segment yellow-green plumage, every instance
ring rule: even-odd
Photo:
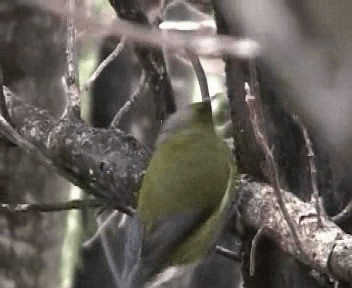
[[[182,224],[175,224],[175,234],[178,240],[164,259],[159,259],[163,266],[188,264],[196,261],[209,251],[223,225],[228,208],[231,203],[237,171],[230,150],[222,140],[216,136],[213,126],[210,103],[194,103],[188,114],[181,115],[181,123],[174,133],[162,143],[158,145],[144,177],[138,200],[137,212],[140,219],[145,228],[145,241],[152,239],[159,222],[171,226],[165,230],[173,232],[173,220],[180,216],[186,224],[190,224],[190,228],[185,229],[183,236]]]

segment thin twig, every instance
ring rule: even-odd
[[[0,212],[13,213],[38,212],[55,212],[71,210],[76,209],[82,210],[88,208],[100,208],[104,205],[104,201],[96,199],[90,199],[86,200],[71,200],[66,202],[60,203],[39,203],[27,204],[29,203],[22,204],[18,204],[0,203]],[[118,207],[118,211],[130,216],[134,215],[135,212],[133,208],[129,207],[125,207],[121,206],[120,208]]]
[[[84,242],[83,247],[87,247],[89,246],[100,237],[101,232],[107,228],[111,223],[114,218],[118,215],[118,213],[117,211],[113,211],[102,223],[98,225],[98,228],[94,235],[91,238]],[[100,216],[101,215],[97,216],[100,217]]]
[[[71,200],[66,202],[60,203],[52,203],[48,204],[44,203],[22,204],[14,204],[0,203],[0,212],[14,213],[39,212],[55,212],[71,210],[76,209],[82,210],[88,208],[97,208],[101,207],[104,203],[100,200],[94,199],[87,200]]]
[[[76,51],[75,47],[76,41],[76,30],[74,22],[75,8],[75,0],[67,0],[67,20],[66,43],[66,48],[65,52],[66,60],[66,82],[68,90],[68,104],[65,112],[63,118],[69,115],[71,116],[70,112],[74,112],[71,114],[79,117],[80,111],[80,97],[78,81],[78,76],[76,66]]]
[[[125,45],[126,38],[124,36],[117,45],[115,49],[109,54],[107,58],[103,60],[89,78],[83,85],[81,89],[81,91],[88,91],[91,87],[95,81],[106,67],[120,54],[123,49]]]
[[[104,201],[96,199],[90,199],[88,200],[71,200],[66,202],[60,203],[36,203],[30,204],[26,203],[22,204],[16,203],[18,204],[0,203],[0,212],[20,213],[37,211],[35,212],[54,212],[78,209],[82,210],[88,208],[100,208],[104,205]],[[130,216],[132,216],[135,214],[135,210],[133,208],[126,206],[114,206],[118,211]]]
[[[119,275],[117,266],[113,256],[114,254],[112,250],[111,243],[109,243],[109,241],[106,229],[107,225],[116,217],[118,216],[118,212],[117,211],[113,211],[103,222],[102,217],[100,214],[97,218],[98,228],[98,232],[97,230],[96,235],[99,235],[101,240],[102,245],[104,254],[107,261],[108,266],[110,269],[111,274],[115,283],[116,287],[118,287],[120,283]]]
[[[242,260],[241,255],[240,255],[237,253],[221,246],[216,246],[215,249],[216,253],[217,253],[225,257],[235,261],[237,262],[241,262]]]
[[[117,128],[123,116],[124,115],[135,105],[140,97],[143,96],[145,90],[147,86],[148,81],[146,75],[146,74],[143,69],[142,72],[139,83],[135,91],[134,92],[128,99],[125,103],[119,110],[116,114],[111,122],[110,126],[111,130]]]
[[[190,51],[186,51],[187,54],[191,62],[195,72],[199,85],[203,102],[210,102],[209,90],[208,88],[207,79],[203,68],[201,64],[198,56],[194,53]]]
[[[135,215],[135,209],[129,206],[119,205],[121,204],[115,203],[114,199],[117,196],[113,195],[106,200],[105,201],[104,205],[101,206],[96,215],[99,216],[105,211],[108,209],[111,210],[111,209],[115,209],[131,217]]]
[[[332,217],[331,218],[332,221],[338,224],[345,220],[346,218],[351,217],[352,217],[352,199],[341,212],[336,215]]]
[[[99,215],[97,218],[98,228],[96,232],[93,237],[86,241],[82,246],[85,247],[89,247],[96,241],[100,238],[103,249],[104,254],[116,285],[119,286],[120,280],[118,277],[119,276],[118,269],[115,262],[113,258],[114,252],[113,254],[111,243],[109,243],[108,236],[106,231],[108,227],[114,224],[114,219],[119,215],[119,211],[114,211],[103,220],[100,218],[103,216]],[[126,215],[122,215],[122,216],[117,227],[114,225],[114,229],[118,228],[123,224],[126,219]]]
[[[279,175],[272,151],[269,147],[265,138],[259,127],[258,120],[259,111],[257,114],[257,109],[255,104],[256,98],[251,92],[251,89],[247,82],[245,84],[245,88],[246,94],[245,98],[248,107],[250,119],[257,142],[262,149],[266,158],[269,168],[270,178],[278,204],[291,233],[294,242],[299,252],[305,257],[306,253],[304,252],[303,245],[297,231],[296,226],[294,222],[291,218],[286,207],[284,199],[281,190],[279,179]],[[251,80],[255,82],[257,80]]]
[[[323,227],[322,224],[322,215],[321,215],[324,210],[324,209],[321,202],[319,197],[319,193],[317,183],[317,171],[315,163],[315,155],[312,147],[312,143],[309,137],[309,135],[307,129],[303,123],[296,114],[294,117],[295,121],[298,125],[302,131],[305,142],[305,144],[307,152],[307,157],[309,161],[310,171],[310,176],[312,191],[312,195],[314,199],[317,213],[317,220],[319,227]]]
[[[254,237],[252,241],[252,243],[250,253],[250,266],[249,268],[251,277],[254,276],[255,270],[256,254],[258,247],[259,240],[261,239],[267,229],[267,227],[265,226],[261,226]]]

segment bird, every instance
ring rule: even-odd
[[[226,221],[235,192],[235,184],[238,174],[236,164],[229,147],[216,135],[213,122],[211,105],[210,101],[194,103],[170,116],[165,122],[158,138],[155,151],[148,166],[139,191],[135,218],[141,230],[141,242],[138,251],[138,261],[125,284],[131,288],[140,288],[168,267],[186,265],[196,263],[208,255],[215,247],[215,241]]]

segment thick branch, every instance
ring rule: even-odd
[[[133,205],[133,193],[138,190],[142,173],[151,154],[149,150],[140,144],[132,137],[117,129],[112,130],[92,128],[83,122],[73,122],[67,119],[55,120],[45,111],[37,109],[25,104],[15,96],[12,92],[5,88],[5,95],[11,118],[15,124],[17,130],[24,138],[35,146],[40,152],[48,157],[59,173],[81,188],[102,199],[109,200],[117,199],[120,205]]]
[[[351,282],[352,280],[352,235],[346,234],[336,225],[322,216],[323,228],[319,226],[316,220],[316,208],[310,203],[306,203],[300,200],[289,192],[285,192],[286,196],[286,207],[292,219],[295,223],[303,245],[306,249],[306,254],[308,254],[309,263],[305,262],[307,258],[296,250],[296,246],[290,233],[289,227],[283,218],[272,187],[266,184],[261,184],[247,181],[242,179],[240,183],[239,194],[240,192],[240,202],[239,209],[243,220],[245,224],[255,229],[262,227],[266,227],[266,235],[283,251],[292,256],[319,272],[325,274],[334,276],[336,279]]]

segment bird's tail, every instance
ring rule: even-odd
[[[84,248],[87,250],[102,250],[116,288],[138,288],[142,286],[136,286],[131,279],[133,278],[134,271],[138,270],[140,249],[142,240],[142,227],[137,217],[130,217],[118,212],[114,212],[102,222],[98,220],[99,228],[95,236],[84,244]],[[101,247],[100,249],[96,249],[95,247]]]

